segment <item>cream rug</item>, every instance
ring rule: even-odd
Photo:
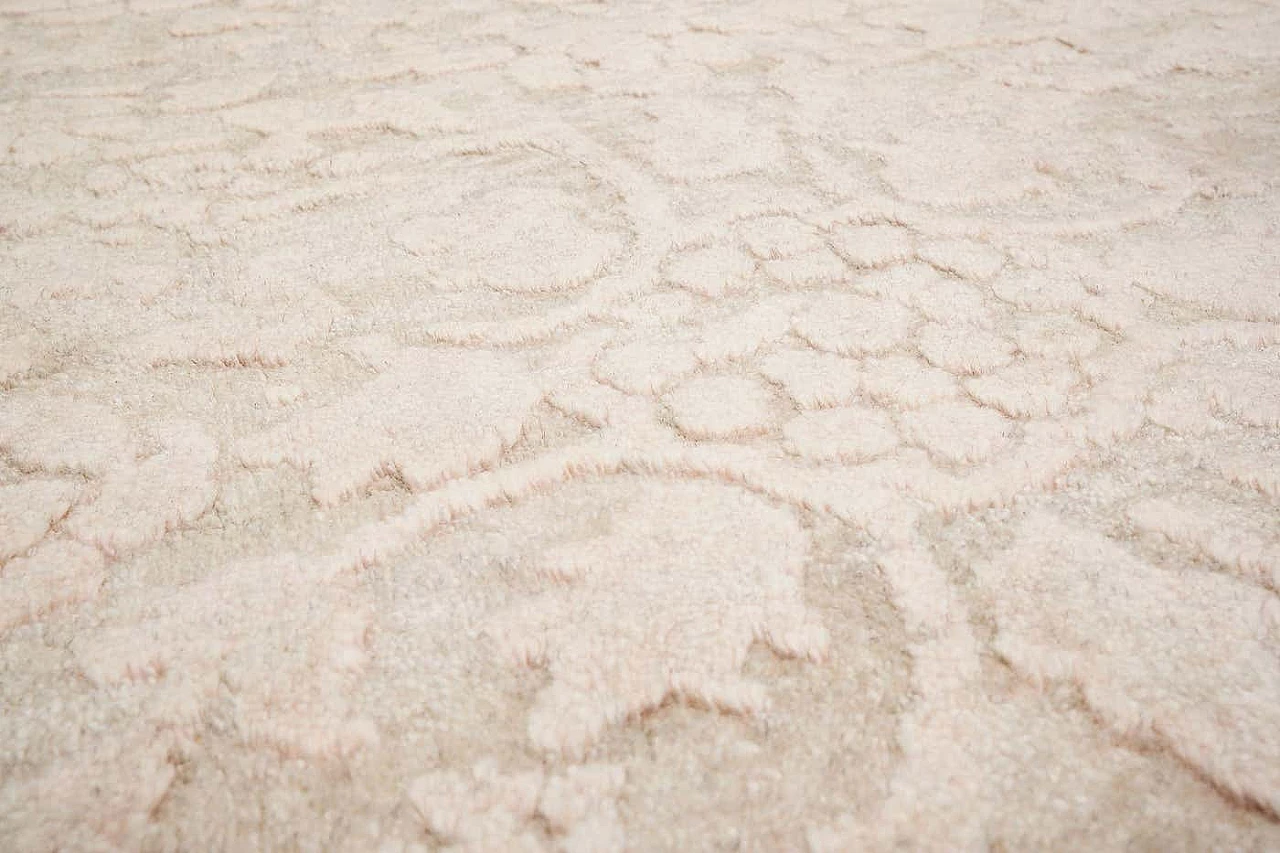
[[[0,846],[3,851],[834,850],[1278,850],[1280,837],[1280,6],[1264,2],[689,2],[1,0],[0,31]]]

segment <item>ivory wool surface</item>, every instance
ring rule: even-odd
[[[1276,850],[1280,841],[1280,6],[1262,2],[696,2],[0,0],[0,850],[323,850]]]

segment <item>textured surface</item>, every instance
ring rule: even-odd
[[[6,850],[692,850],[1279,849],[1280,829],[1280,7],[1268,2],[693,2],[0,0],[0,847]]]

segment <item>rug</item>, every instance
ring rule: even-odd
[[[0,4],[0,847],[7,851],[1227,850],[1280,850],[1280,6],[1262,2],[973,3],[960,0],[528,2],[524,0],[3,0]]]

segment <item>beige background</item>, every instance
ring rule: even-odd
[[[1280,8],[1264,2],[836,3],[239,2],[3,0],[0,4],[0,846],[7,850],[408,850],[1277,849],[1280,822]]]

